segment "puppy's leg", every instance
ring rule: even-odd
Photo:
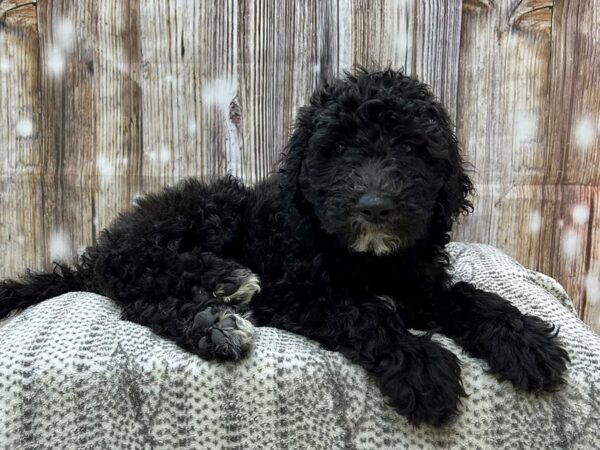
[[[414,335],[408,331],[399,315],[387,308],[383,301],[357,303],[352,306],[327,306],[320,302],[294,318],[290,313],[273,318],[272,325],[306,336],[319,342],[329,349],[340,352],[376,376],[382,391],[389,399],[391,405],[414,424],[424,423],[442,425],[456,413],[459,397],[465,395],[460,378],[460,366],[455,355],[431,340],[429,335]]]
[[[135,276],[105,277],[104,281],[108,294],[122,303],[126,319],[147,326],[156,332],[174,341],[182,347],[207,359],[237,360],[247,354],[251,347],[254,332],[248,304],[254,294],[260,290],[258,277],[234,261],[220,258],[210,253],[188,252],[179,254],[166,252],[160,255],[160,261],[146,268],[134,266],[127,269]]]
[[[558,331],[555,327],[534,316],[522,314],[518,309],[498,295],[480,290],[467,283],[462,282],[453,286],[447,294],[442,298],[433,314],[437,316],[436,321],[442,328],[444,333],[456,340],[472,355],[486,360],[490,367],[490,371],[511,382],[519,389],[531,391],[553,390],[563,382],[562,376],[566,369],[566,364],[569,360],[568,354],[560,345],[556,338]]]

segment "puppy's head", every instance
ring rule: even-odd
[[[445,244],[454,219],[460,213],[472,207],[467,198],[472,189],[472,184],[464,171],[457,144],[446,113],[424,84],[393,70],[371,72],[360,70],[325,85],[313,94],[309,105],[300,109],[295,129],[287,149],[282,168],[283,188],[295,198],[309,205],[322,228],[353,251],[380,255],[391,254],[414,245],[418,240],[427,239],[437,244]]]

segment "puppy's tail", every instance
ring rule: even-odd
[[[12,311],[21,310],[50,298],[72,291],[89,291],[91,282],[90,270],[86,267],[79,265],[74,268],[70,268],[65,265],[55,263],[53,271],[49,273],[34,273],[29,271],[17,280],[7,280],[0,282],[0,319],[7,317]]]

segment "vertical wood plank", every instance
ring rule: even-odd
[[[500,2],[465,0],[463,9],[460,63],[460,80],[457,131],[470,159],[478,169],[476,175],[477,184],[488,184],[498,180],[507,186],[518,184],[536,184],[542,181],[544,176],[545,147],[548,133],[546,104],[549,86],[547,70],[551,53],[551,1],[536,2],[536,21],[531,18],[533,4],[528,8],[522,0]]]
[[[457,100],[459,86],[460,48],[462,20],[462,0],[436,0],[424,2],[416,2],[416,14],[413,20],[415,24],[414,29],[412,63],[411,72],[430,85],[434,93],[445,106],[453,123],[456,123]]]
[[[581,283],[585,304],[581,311],[581,315],[585,322],[591,325],[593,329],[600,332],[600,190],[597,185],[592,188],[592,200],[590,206],[587,230],[588,235],[586,253],[586,272],[583,280],[577,280]],[[580,222],[585,218],[585,209],[578,211]]]
[[[463,220],[453,238],[489,243],[520,259],[523,264],[532,267],[537,265],[542,249],[536,232],[528,232],[530,221],[535,221],[536,214],[543,214],[536,193],[543,192],[536,188],[544,180],[545,148],[549,131],[546,105],[549,86],[547,69],[551,54],[551,1],[530,1],[514,0],[502,2],[483,0],[464,0],[463,7],[459,73],[457,124],[457,134],[474,169],[472,177],[479,194],[475,199],[475,215]],[[524,203],[534,210],[517,209],[522,216],[515,216],[513,208],[518,197],[528,200]]]
[[[452,121],[456,122],[456,102],[458,87],[459,47],[460,43],[462,0],[421,2],[415,0],[395,1],[383,1],[359,0],[352,3],[352,29],[353,63],[368,66],[372,65],[381,66],[389,65],[394,69],[402,68],[409,74],[417,77],[431,86],[432,90],[448,110]]]
[[[22,6],[15,0],[0,3],[0,97],[3,101],[0,105],[0,138],[2,143],[10,143],[10,152],[7,144],[0,146],[0,174],[11,175],[40,172],[41,160],[39,150],[41,131],[39,100],[36,94],[39,90],[39,83],[37,57],[39,46],[35,5],[29,4]]]
[[[92,86],[94,101],[92,105],[80,104],[80,108],[92,107],[94,111],[95,159],[92,175],[93,185],[88,201],[91,207],[91,220],[92,242],[81,243],[89,245],[95,240],[99,231],[110,223],[118,212],[131,206],[135,196],[143,190],[142,181],[144,174],[143,148],[144,144],[142,89],[140,81],[143,71],[141,50],[139,1],[134,0],[115,2],[98,2],[93,25],[87,32],[94,33],[94,49],[85,53],[83,61],[93,79]],[[77,2],[73,7],[86,9],[85,2]]]
[[[586,299],[585,280],[590,268],[592,256],[590,252],[598,235],[593,235],[593,224],[594,212],[590,207],[593,203],[598,187],[574,185],[553,185],[547,201],[552,205],[553,217],[541,230],[541,237],[544,247],[537,269],[557,279],[561,283],[572,298],[581,317],[586,317],[588,305]],[[598,278],[598,272],[590,274]],[[593,321],[589,324],[597,326]]]
[[[1,210],[0,219],[0,251],[3,256],[0,262],[0,279],[12,277],[23,272],[26,267],[36,270],[44,269],[47,258],[47,250],[45,238],[42,206],[43,202],[41,175],[27,174],[10,176],[0,175],[0,206]]]
[[[95,106],[94,73],[92,64],[96,50],[96,22],[97,14],[96,3],[89,4],[84,8],[72,1],[40,1],[37,6],[38,27],[40,39],[39,63],[41,80],[40,88],[42,125],[43,129],[41,151],[43,161],[41,186],[43,198],[44,228],[46,251],[45,267],[49,268],[53,260],[72,260],[80,247],[93,242],[94,205],[92,199],[95,188],[95,168],[98,154]]]
[[[231,173],[244,179],[247,164],[241,143],[240,126],[241,114],[238,96],[238,83],[236,71],[236,57],[238,53],[238,2],[234,0],[219,2],[157,2],[146,0],[140,3],[140,39],[143,73],[139,80],[142,92],[143,126],[144,146],[143,153],[144,175],[153,181],[165,177],[159,185],[189,176],[212,177]]]
[[[16,0],[0,2],[0,214],[0,278],[17,275],[26,266],[36,269],[41,268],[46,257],[44,238],[43,209],[39,206],[43,203],[40,174],[42,173],[41,138],[43,132],[39,93],[40,85],[38,59],[39,45],[35,2],[24,2]]]
[[[340,30],[347,38],[347,29],[341,28],[340,23],[348,23],[350,11],[335,0],[297,2],[289,1],[281,2],[244,0],[240,5],[240,40],[238,62],[239,73],[242,143],[249,165],[246,177],[250,182],[265,178],[273,169],[273,163],[278,160],[291,130],[297,108],[306,103],[313,89],[323,80],[338,72],[349,56],[349,41],[339,41]]]
[[[597,161],[600,144],[600,69],[600,3],[596,0],[555,0],[552,34],[552,59],[549,73],[551,82],[549,99],[549,126],[552,131],[548,144],[548,155],[545,168],[547,175],[544,182],[570,185],[574,184],[591,185],[600,185],[600,164],[590,164],[591,161]]]
[[[500,2],[465,0],[464,4],[458,122],[459,135],[476,167],[475,177],[479,190],[475,215],[464,221],[455,238],[491,243],[503,249],[527,266],[546,273],[558,279],[572,296],[581,315],[593,326],[600,330],[600,325],[587,311],[598,304],[597,269],[592,248],[597,237],[594,225],[594,202],[600,178],[598,174],[597,154],[590,151],[598,146],[598,71],[589,70],[589,64],[598,61],[598,5],[593,2],[533,1]]]
[[[352,3],[352,35],[353,63],[365,66],[382,66],[389,65],[394,68],[400,68],[411,74],[415,74],[416,46],[414,42],[416,30],[417,2],[413,0],[404,1],[364,0],[357,0]]]
[[[545,183],[558,185],[560,204],[554,226],[543,228],[543,240],[548,243],[548,256],[540,266],[541,270],[557,278],[574,298],[581,316],[596,329],[600,331],[600,268],[598,264],[598,205],[597,198],[600,191],[600,72],[600,1],[572,1],[556,0],[554,7],[552,37],[552,59],[550,68],[549,125],[551,132],[547,145],[547,156],[545,171]]]

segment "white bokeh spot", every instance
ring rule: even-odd
[[[169,148],[167,145],[163,145],[161,148],[160,153],[160,158],[161,162],[165,163],[169,161],[171,156],[171,153]]]
[[[588,273],[584,280],[584,285],[586,293],[588,299],[591,303],[596,304],[600,303],[600,281],[599,276],[591,273]]]
[[[5,73],[6,73],[10,70],[11,66],[11,63],[9,59],[5,57],[0,57],[0,72]]]
[[[522,141],[526,141],[530,140],[534,138],[537,130],[537,118],[536,114],[527,112],[519,112],[516,116],[515,132],[517,137]]]
[[[100,174],[103,176],[112,176],[116,173],[114,167],[106,157],[102,155],[97,156],[96,164]]]
[[[237,94],[237,84],[235,80],[227,79],[216,79],[210,82],[209,82],[202,87],[202,100],[206,106],[217,105],[228,109],[231,102]]]
[[[33,133],[33,124],[31,120],[26,118],[23,118],[18,121],[16,125],[16,131],[18,136],[23,138],[30,137]]]
[[[566,231],[562,239],[562,249],[565,254],[570,257],[574,256],[578,252],[579,238],[575,230],[570,229]]]
[[[47,64],[49,72],[54,75],[57,76],[61,75],[64,71],[66,66],[65,55],[63,50],[59,48],[55,47],[49,50]]]
[[[588,222],[590,213],[590,210],[588,206],[583,204],[578,204],[573,208],[572,212],[572,216],[574,223],[579,224],[584,224]]]
[[[590,119],[581,119],[577,124],[575,130],[575,141],[578,146],[582,148],[588,148],[593,142],[596,136],[596,131],[594,125]]]
[[[532,213],[529,218],[529,230],[533,233],[537,233],[540,231],[542,223],[542,217],[540,213],[541,212],[535,211],[537,212]]]
[[[406,58],[407,53],[409,44],[408,43],[408,37],[407,33],[403,32],[399,32],[397,36],[395,43],[396,47],[396,51],[400,58]]]
[[[49,253],[52,260],[65,260],[69,258],[71,253],[71,245],[70,241],[66,235],[62,232],[58,231],[51,234],[49,242]]]
[[[189,120],[187,125],[188,131],[190,135],[195,135],[197,131],[197,126],[195,121],[193,120]]]
[[[73,46],[75,33],[74,32],[74,27],[71,21],[64,19],[55,24],[54,29],[55,44],[61,48],[65,50],[69,49]]]

